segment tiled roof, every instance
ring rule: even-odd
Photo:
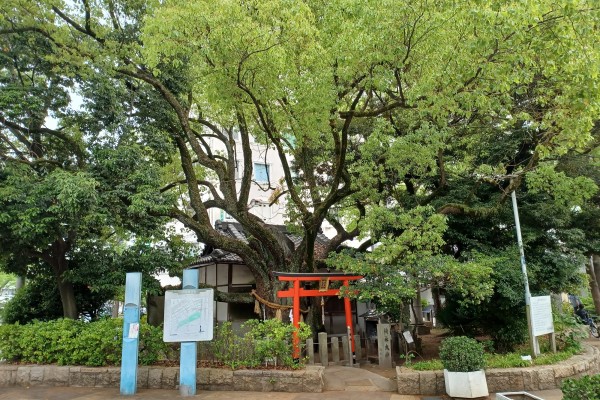
[[[219,249],[214,249],[208,254],[203,254],[195,261],[189,267],[199,267],[217,263],[230,263],[243,264],[243,260],[236,254]],[[223,235],[228,236],[247,243],[248,242],[241,224],[233,222],[217,221],[214,228]],[[321,233],[318,233],[315,244],[315,256],[317,259],[324,258],[325,249],[329,243],[329,239]],[[288,232],[286,226],[282,225],[270,225],[271,228],[279,230],[287,236],[287,238],[293,242],[295,249],[299,246],[302,240],[301,236],[292,234]]]
[[[189,266],[191,267],[197,267],[214,264],[220,263],[227,264],[232,263],[239,264],[243,264],[243,260],[236,254],[232,253],[219,249],[214,249],[211,253],[207,255],[201,256]]]

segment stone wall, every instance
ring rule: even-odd
[[[584,345],[584,354],[574,356],[569,359],[553,365],[529,367],[525,368],[489,369],[485,370],[489,392],[528,391],[545,390],[559,388],[564,379],[600,373],[600,349],[593,346]],[[445,394],[445,387],[443,371],[429,371],[419,372],[403,367],[397,367],[398,394],[427,395],[440,395]]]
[[[324,384],[323,379],[323,367],[317,366],[308,366],[301,370],[238,370],[234,371],[225,369],[201,368],[197,370],[197,386],[199,390],[251,391],[306,392],[322,392]],[[0,365],[0,387],[23,386],[64,386],[87,387],[120,387],[120,367],[100,367],[96,368],[86,367],[19,365]],[[179,384],[179,367],[138,367],[137,386],[140,389],[177,389]]]

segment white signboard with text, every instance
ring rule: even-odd
[[[539,336],[555,332],[554,331],[551,303],[551,296],[538,296],[534,297],[531,297],[530,310],[531,316],[532,332],[533,336]]]
[[[185,289],[181,290],[166,291],[165,298],[163,341],[167,342],[185,342],[208,341],[213,339],[214,293],[213,289]]]

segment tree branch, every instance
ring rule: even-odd
[[[237,109],[236,115],[238,122],[238,126],[240,130],[240,136],[242,144],[243,171],[241,184],[237,207],[240,208],[248,205],[249,195],[251,187],[251,179],[253,167],[252,164],[252,150],[250,144],[250,135],[245,117],[241,110]]]
[[[85,28],[80,25],[76,22],[55,6],[52,6],[52,10],[69,25],[78,31],[86,35],[91,37],[99,43],[104,44],[105,40],[97,37],[96,33],[92,29],[91,31],[91,26],[89,10],[89,4],[87,4],[87,0],[83,0],[84,6],[86,9]]]
[[[200,283],[197,288],[210,288],[214,289],[215,301],[237,304],[254,304],[254,297],[249,293],[235,293],[223,292],[219,290],[215,287],[210,285]]]
[[[341,111],[337,114],[343,119],[346,119],[354,117],[373,117],[378,116],[386,112],[399,108],[415,108],[413,107],[407,106],[398,101],[394,101],[384,106],[374,110],[368,111],[364,111],[362,112],[354,110],[345,111]]]

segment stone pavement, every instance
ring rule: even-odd
[[[338,366],[330,366],[325,368],[323,378],[325,391],[341,391],[364,392],[397,392],[397,386],[396,379],[389,379],[375,373],[358,368],[353,368]]]
[[[363,400],[367,398],[371,400],[440,400],[445,397],[400,395],[388,392],[340,391],[328,391],[321,393],[292,393],[270,392],[254,392],[208,391],[200,392],[195,396],[183,397],[175,390],[149,389],[139,390],[137,394],[132,396],[121,396],[118,389],[114,388],[35,387],[29,388],[15,388],[0,388],[0,400],[91,400],[124,399],[165,400],[184,399],[217,400],[239,399],[248,400],[335,400],[339,399],[348,400]],[[531,393],[545,400],[562,400],[562,394],[558,389]],[[496,399],[493,393],[488,399]]]

